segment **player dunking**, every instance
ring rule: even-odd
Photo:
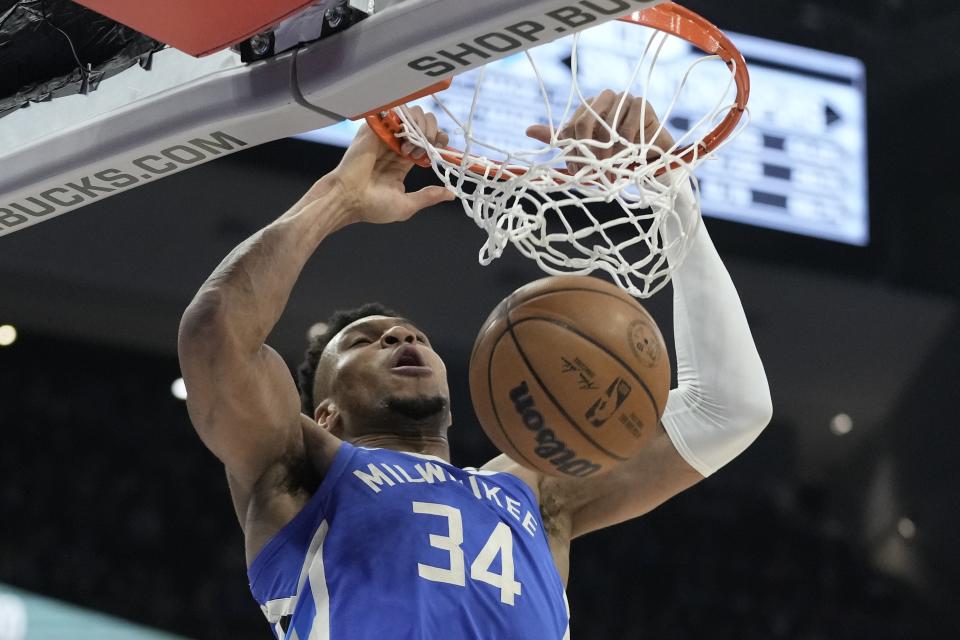
[[[402,181],[413,164],[395,154],[365,127],[360,131],[335,170],[318,181],[290,210],[237,247],[210,276],[184,314],[178,344],[191,419],[204,443],[225,464],[234,505],[244,533],[251,590],[280,639],[560,639],[570,636],[565,593],[571,539],[642,515],[720,468],[745,449],[769,421],[771,408],[767,382],[734,286],[702,225],[684,262],[673,276],[678,388],[671,392],[658,436],[640,454],[605,475],[576,480],[542,476],[501,455],[477,470],[451,466],[447,434],[451,421],[445,364],[413,323],[376,304],[334,316],[325,334],[315,338],[302,369],[300,398],[285,362],[264,342],[281,314],[302,267],[326,236],[354,222],[388,223],[408,219],[419,210],[452,198],[438,186],[407,194]],[[659,128],[652,109],[641,110],[641,98],[629,98],[617,129],[629,140]],[[593,117],[581,109],[562,134],[586,139],[599,129]],[[431,142],[446,143],[434,117],[415,108],[412,114]],[[593,101],[594,110],[607,119],[616,107],[617,96],[606,91]],[[549,134],[543,127],[532,127],[527,133],[541,140]]]

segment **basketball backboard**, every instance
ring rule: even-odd
[[[244,3],[242,10],[238,10],[237,3],[227,0],[206,0],[199,2],[188,0],[139,0],[133,3],[120,0],[76,0],[81,4],[118,22],[191,55],[205,55],[235,44],[271,27],[279,22],[316,3],[314,0],[271,0],[267,2]],[[321,5],[334,4],[327,0],[322,0]]]

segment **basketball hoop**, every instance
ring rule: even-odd
[[[538,83],[551,135],[550,144],[536,149],[508,149],[481,139],[473,129],[474,117],[483,104],[483,82],[487,69],[480,68],[468,117],[459,120],[436,94],[447,86],[437,85],[364,116],[371,128],[399,154],[402,138],[427,151],[425,157],[410,160],[433,169],[444,184],[459,197],[468,216],[489,235],[479,254],[480,264],[490,264],[510,243],[550,275],[586,274],[598,269],[606,271],[620,287],[636,297],[647,298],[663,287],[682,260],[699,221],[699,186],[692,170],[728,142],[741,127],[751,87],[745,60],[732,42],[715,25],[693,12],[669,1],[619,19],[623,22],[655,29],[621,94],[612,125],[601,121],[608,134],[608,141],[559,139],[559,129],[572,113],[576,99],[596,116],[578,82],[579,34],[574,35],[570,64],[572,80],[562,116],[555,118],[543,77],[530,51],[525,53]],[[721,60],[730,76],[716,102],[670,149],[660,149],[652,143],[660,132],[636,142],[622,138],[616,131],[626,97],[639,76],[644,78],[640,95],[646,95],[652,74],[670,35],[694,46],[705,54],[686,69],[661,120],[661,129],[667,124],[690,75],[703,61]],[[465,141],[463,148],[432,146],[399,104],[424,95],[432,95],[436,105],[455,121]],[[622,210],[614,216],[589,211],[588,204],[599,210],[614,201]],[[611,158],[597,158],[593,151],[615,146],[619,149]],[[574,174],[565,169],[567,160],[580,167]]]

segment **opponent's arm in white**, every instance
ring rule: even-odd
[[[555,494],[567,518],[571,538],[640,516],[719,469],[748,447],[770,420],[772,409],[768,384],[738,294],[703,224],[699,225],[685,260],[673,273],[675,342],[677,354],[678,387],[670,392],[661,427],[651,443],[636,456],[601,477],[573,480],[542,478],[541,489]],[[620,131],[632,140],[641,125],[638,118],[631,121],[628,115],[639,111],[640,98],[632,98]],[[685,217],[696,216],[691,189],[686,185],[677,199],[678,214]],[[602,117],[615,106],[614,93],[604,94],[593,104]],[[646,128],[649,140],[660,126],[655,114],[648,104]],[[662,138],[661,145],[673,144],[671,139]],[[667,228],[666,235],[678,230]]]
[[[336,170],[318,181],[289,211],[234,249],[205,282],[182,317],[177,348],[188,395],[187,402],[190,417],[202,441],[227,467],[235,497],[248,493],[271,465],[291,455],[301,455],[304,447],[304,426],[310,427],[310,419],[302,415],[296,386],[284,361],[264,342],[280,316],[303,266],[325,237],[348,224],[361,221],[382,223],[405,220],[423,208],[453,197],[439,186],[407,194],[403,181],[413,163],[395,154],[368,129],[363,126]],[[411,114],[436,144],[446,144],[445,134],[437,131],[436,120],[417,109]],[[339,444],[338,440],[313,426],[314,430],[328,445]]]

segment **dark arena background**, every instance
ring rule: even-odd
[[[960,143],[955,89],[960,83],[960,4],[949,0],[868,0],[846,4],[821,0],[693,0],[683,3],[732,31],[852,56],[866,63],[871,243],[858,247],[708,218],[708,226],[738,288],[770,381],[775,417],[754,446],[721,472],[640,519],[574,541],[569,589],[573,637],[579,640],[710,639],[747,640],[943,640],[960,637],[960,511],[958,504],[960,313],[960,191],[954,155]],[[0,416],[0,640],[102,638],[259,639],[271,633],[248,590],[242,540],[220,463],[202,446],[171,386],[180,375],[175,353],[178,319],[195,291],[232,247],[280,214],[340,158],[337,148],[292,138],[239,152],[0,239]],[[475,262],[483,236],[453,203],[424,213],[405,224],[351,227],[325,241],[306,269],[271,342],[293,367],[300,361],[308,328],[338,309],[377,299],[423,326],[448,365],[454,416],[453,463],[477,467],[496,454],[474,419],[467,387],[467,361],[477,330],[501,297],[542,274],[512,251],[486,269]],[[669,289],[646,302],[672,345]],[[419,170],[410,183],[426,184],[433,175]],[[3,0],[0,19],[20,4]]]

